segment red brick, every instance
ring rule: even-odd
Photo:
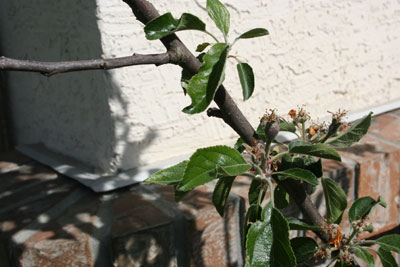
[[[16,151],[13,151],[5,153],[5,152],[0,153],[0,173],[4,173],[10,171],[18,169],[18,166],[27,163],[31,161],[31,159]]]
[[[229,266],[242,264],[241,238],[240,233],[241,229],[239,212],[242,208],[242,202],[239,197],[232,194],[228,199],[224,217],[221,217],[216,210],[212,202],[212,195],[213,189],[212,185],[201,186],[190,192],[179,203],[179,208],[185,216],[188,223],[188,235],[191,254],[191,266]],[[156,186],[152,188],[162,195],[164,199],[174,202],[172,187],[160,187]],[[234,182],[240,185],[242,180],[239,176]]]
[[[40,229],[25,241],[23,249],[19,261],[22,266],[80,266],[85,267],[94,266],[93,261],[92,252],[90,246],[90,237],[98,226],[96,224],[97,215],[100,201],[94,194],[89,194],[78,202],[70,206],[62,215],[55,218],[47,223]],[[59,201],[52,201],[53,205]]]
[[[374,224],[376,231],[372,234],[377,234],[394,227],[399,224],[398,212],[399,212],[396,200],[399,196],[400,180],[399,161],[400,163],[400,149],[395,146],[386,143],[372,136],[367,135],[357,144],[342,152],[343,156],[351,159],[358,163],[359,167],[359,174],[356,187],[357,197],[370,196],[375,199],[380,195],[384,198],[388,205],[386,209],[379,207],[372,213],[371,220]]]
[[[42,266],[46,267],[59,266],[70,266],[85,267],[94,266],[90,250],[89,241],[90,234],[83,232],[74,225],[70,225],[63,228],[66,231],[72,236],[66,239],[54,238],[55,233],[50,231],[39,231],[29,240],[20,257],[19,262],[21,266]]]
[[[31,163],[27,165],[21,165],[15,170],[4,173],[0,175],[0,189],[1,193],[5,193],[7,191],[11,192],[16,189],[32,184],[40,180],[47,180],[56,178],[57,174],[53,171],[46,167],[40,164],[36,163]],[[70,182],[73,183],[73,181]]]
[[[170,217],[165,214],[162,210],[143,198],[141,195],[136,192],[128,192],[119,194],[117,198],[114,201],[114,216],[112,228],[112,233],[113,237],[116,237],[143,230],[153,227],[170,223],[172,221]]]
[[[348,221],[348,211],[352,202],[354,201],[355,197],[354,193],[355,191],[356,163],[346,158],[342,157],[342,162],[335,161],[331,160],[323,160],[323,165],[324,177],[329,177],[336,181],[343,189],[347,196],[348,206],[344,212],[340,226],[346,234],[350,229],[350,225]],[[322,185],[320,184],[315,192],[312,196],[313,201],[317,204],[318,209],[324,217],[326,214],[325,198],[324,200]]]
[[[394,110],[387,113],[397,116],[400,116],[400,109],[396,109],[398,110]]]
[[[241,228],[239,215],[240,203],[236,203],[232,198],[227,201],[224,217],[221,217],[217,212],[211,201],[212,194],[212,190],[204,187],[195,191],[192,196],[188,197],[184,204],[192,208],[195,215],[194,219],[190,222],[189,233],[191,241],[192,261],[192,266],[226,266],[239,265],[242,263],[240,243],[241,244],[240,230]],[[240,198],[236,197],[237,201]]]
[[[390,114],[383,114],[373,118],[371,125],[369,129],[369,133],[374,134],[372,135],[378,136],[387,140],[398,143],[400,146],[400,118],[399,118]]]

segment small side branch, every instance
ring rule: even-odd
[[[134,54],[131,56],[117,58],[107,59],[82,60],[76,61],[54,62],[45,62],[13,59],[5,57],[0,57],[0,70],[9,70],[20,71],[39,72],[44,75],[49,76],[60,73],[88,70],[103,69],[111,69],[129,66],[150,64],[161,65],[171,63],[170,55],[167,53],[163,53],[159,54]]]
[[[208,117],[212,117],[223,118],[223,115],[220,109],[216,108],[209,108],[207,111],[207,115]]]

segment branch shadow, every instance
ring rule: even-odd
[[[12,117],[15,143],[45,143],[50,149],[72,157],[79,155],[79,159],[93,168],[95,172],[112,171],[116,173],[124,171],[119,166],[137,166],[141,164],[141,154],[157,137],[157,132],[143,124],[129,124],[129,106],[120,89],[108,71],[86,71],[77,73],[68,73],[48,78],[34,73],[12,72],[3,73],[7,81],[9,112]],[[7,162],[16,164],[17,168],[0,174],[0,266],[18,266],[36,261],[42,262],[49,258],[58,261],[62,264],[69,260],[77,264],[100,266],[111,266],[116,257],[118,246],[114,245],[112,233],[115,229],[115,198],[131,194],[130,188],[116,190],[103,194],[95,193],[75,181],[43,168],[40,164],[29,160],[22,162],[18,159]],[[41,0],[30,2],[17,0],[0,2],[0,33],[1,55],[14,58],[51,61],[99,58],[103,56],[101,35],[99,31],[96,1],[68,0],[53,1]],[[129,247],[131,239],[120,242],[130,248],[125,250],[130,261],[144,263],[140,266],[167,266],[176,255],[167,251],[160,251],[152,259],[151,254],[154,247],[172,247],[167,241],[172,237],[156,228],[149,237],[142,231],[130,231],[128,236],[134,236],[137,244]],[[132,130],[137,127],[143,131],[143,139],[130,141]],[[110,108],[109,101],[117,102],[121,112],[116,113]],[[151,220],[155,220],[157,215],[144,211]],[[114,147],[119,150],[117,156]]]

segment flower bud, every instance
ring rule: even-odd
[[[369,231],[367,232],[372,233],[374,229],[372,224],[371,224],[369,225],[368,225],[364,227],[364,231]]]
[[[267,122],[264,129],[264,132],[267,139],[268,140],[271,142],[275,139],[280,130],[279,125],[277,122],[273,121],[269,122]]]

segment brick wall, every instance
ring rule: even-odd
[[[191,192],[179,203],[174,202],[172,188],[154,185],[138,185],[105,194],[94,193],[73,180],[61,176],[32,160],[16,153],[0,154],[0,266],[95,266],[157,266],[243,266],[243,253],[240,246],[241,238],[241,226],[249,182],[248,178],[242,177],[235,180],[234,188],[227,205],[226,215],[222,219],[216,212],[211,202],[212,186],[203,186]],[[364,235],[363,238],[372,238],[377,235],[389,232],[399,234],[400,188],[400,110],[390,112],[374,117],[369,133],[357,144],[348,149],[341,150],[342,162],[323,161],[325,176],[331,177],[340,183],[348,196],[349,204],[356,198],[369,195],[376,199],[380,194],[388,204],[386,209],[378,207],[370,217],[376,231],[372,234]],[[316,204],[324,214],[324,202],[320,187],[313,196]],[[343,230],[347,231],[348,225],[342,224]],[[347,210],[343,218],[347,218]]]

